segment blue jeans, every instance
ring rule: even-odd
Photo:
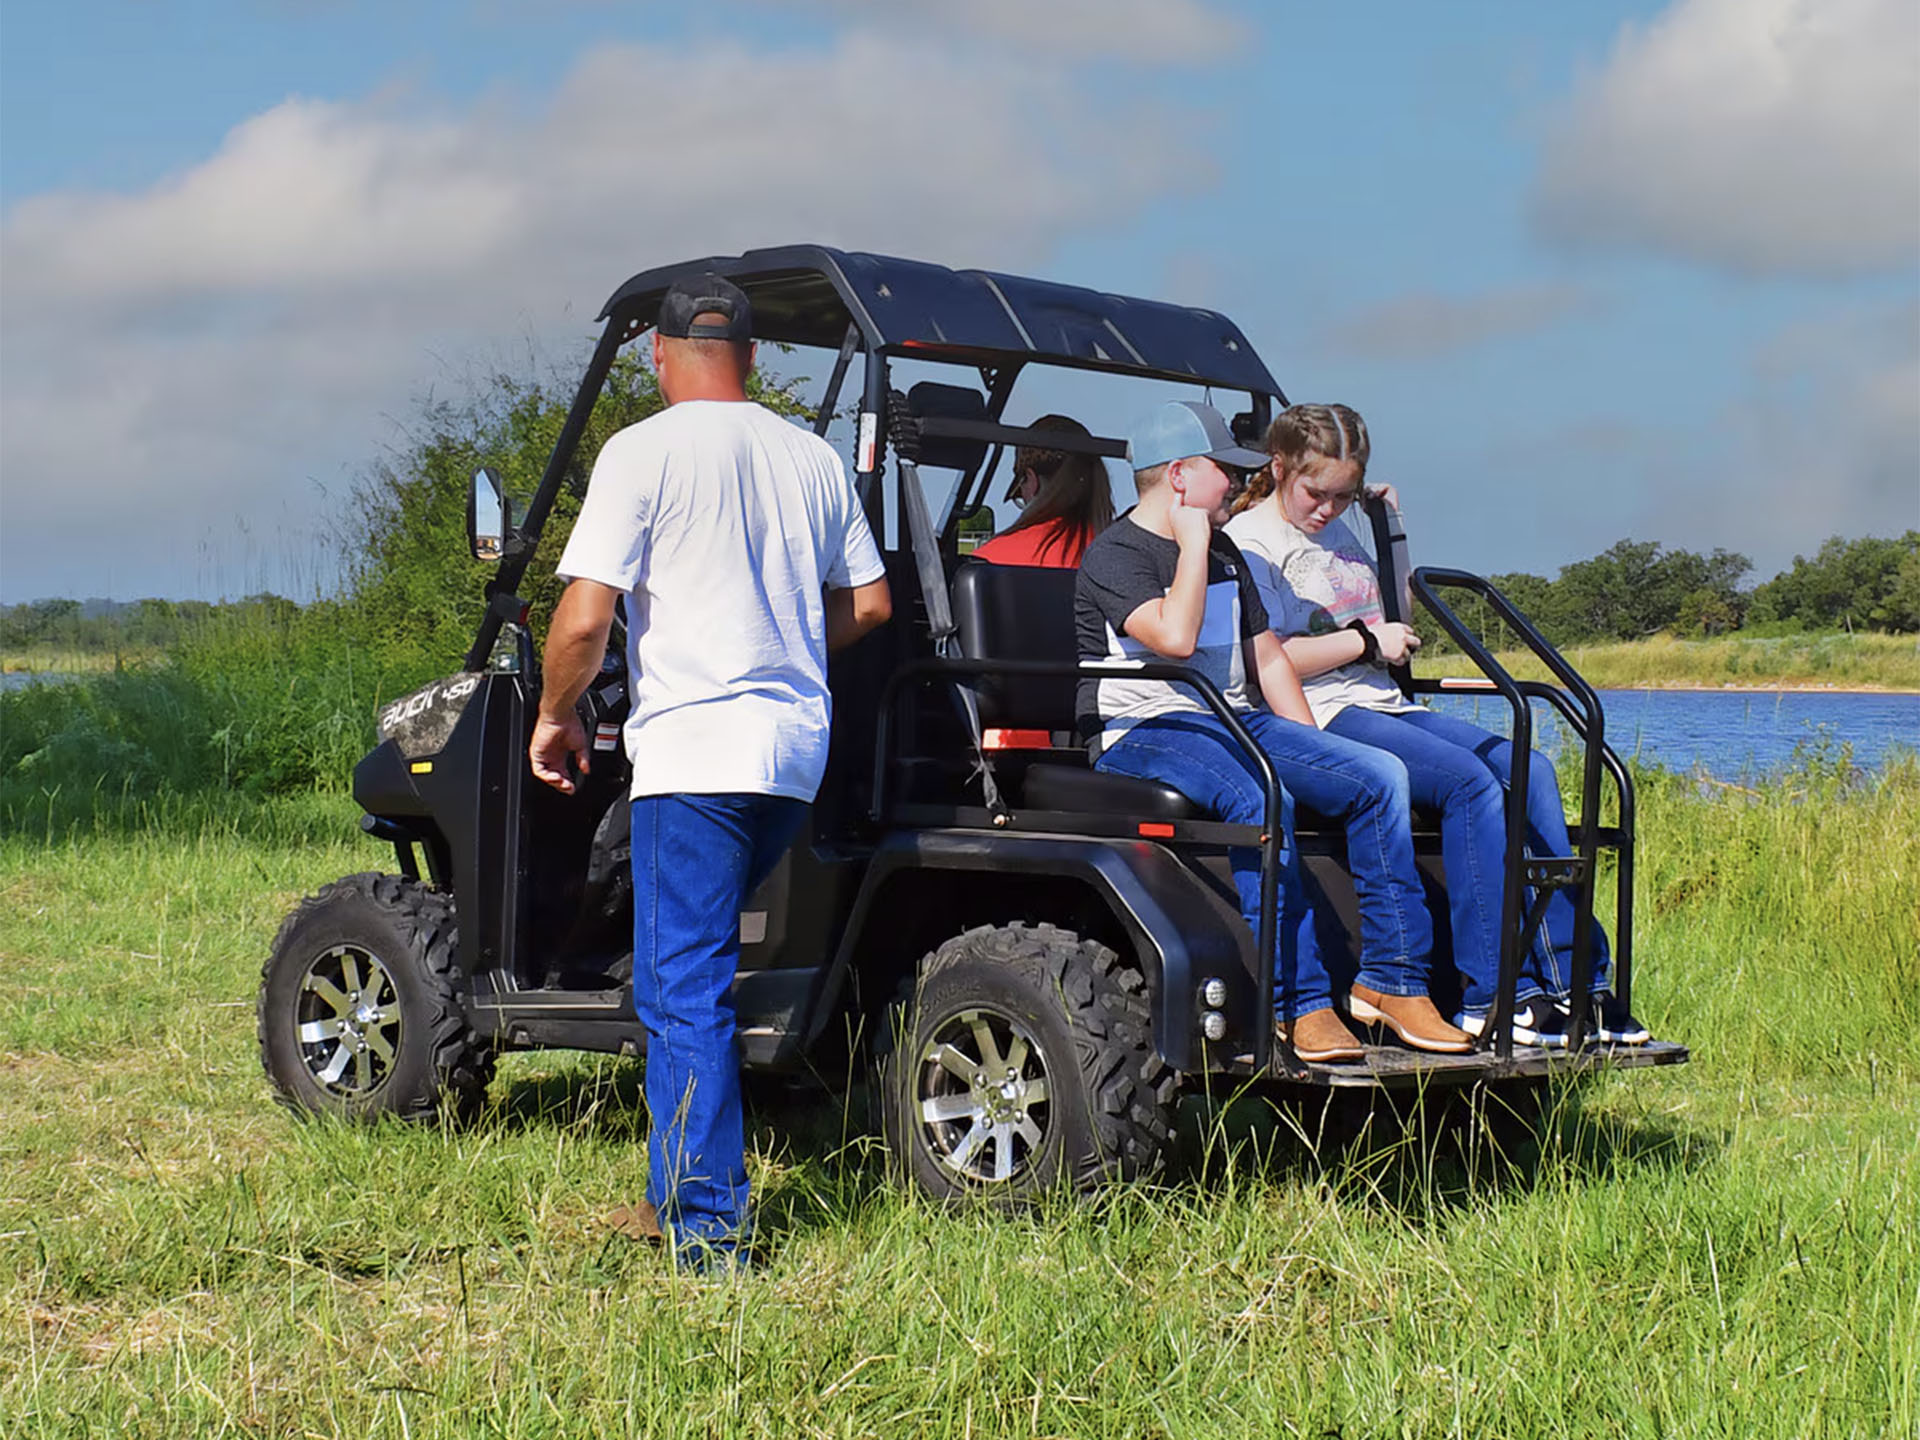
[[[1393,754],[1405,763],[1414,803],[1440,810],[1455,963],[1461,974],[1465,1009],[1484,1014],[1491,1006],[1497,985],[1500,946],[1499,919],[1506,848],[1504,797],[1512,776],[1512,742],[1463,720],[1422,709],[1394,713],[1347,706],[1329,722],[1328,731]],[[1518,1002],[1545,992],[1564,999],[1570,989],[1576,907],[1569,891],[1559,890],[1550,897],[1544,917],[1544,938],[1536,937],[1524,958],[1515,996]],[[1538,856],[1573,854],[1553,763],[1536,750],[1530,765],[1527,804],[1528,850]],[[1606,988],[1609,954],[1606,937],[1596,922],[1593,928],[1593,990]]]
[[[1360,908],[1362,946],[1357,982],[1391,995],[1424,995],[1432,933],[1413,856],[1406,768],[1385,753],[1264,712],[1243,712],[1239,717],[1274,764],[1284,790],[1283,838],[1286,854],[1276,932],[1276,1012],[1293,1019],[1331,1006],[1331,986],[1304,894],[1293,836],[1292,806],[1295,800],[1346,823],[1349,859]],[[1156,780],[1172,786],[1218,819],[1232,823],[1264,824],[1266,796],[1256,766],[1212,714],[1182,713],[1143,721],[1102,752],[1095,769]],[[1259,934],[1259,854],[1252,848],[1236,848],[1228,853],[1246,919]]]
[[[730,1250],[746,1239],[749,1227],[743,1120],[731,985],[739,962],[739,915],[750,894],[771,872],[799,830],[808,807],[800,800],[751,794],[641,796],[632,802],[632,863],[634,898],[633,1005],[648,1035],[644,1088],[650,1117],[648,1195],[677,1248]]]

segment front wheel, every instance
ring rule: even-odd
[[[448,897],[396,876],[369,872],[333,882],[302,902],[282,925],[264,967],[256,1017],[263,1065],[285,1103],[299,1111],[359,1118],[385,1113],[409,1120],[469,1119],[479,1110],[492,1069],[492,1051],[472,1034],[462,1003],[463,989],[456,966],[454,909]]]
[[[1014,925],[973,929],[946,942],[924,960],[911,992],[898,1004],[881,1044],[882,1125],[892,1154],[907,1177],[935,1199],[975,1194],[1015,1202],[1060,1185],[1083,1191],[1107,1180],[1151,1177],[1164,1166],[1171,1144],[1175,1076],[1153,1050],[1144,981],[1109,948],[1054,927]]]

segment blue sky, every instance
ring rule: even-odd
[[[1555,569],[1624,537],[1746,551],[1763,577],[1830,534],[1891,533],[1920,524],[1920,11],[1906,0],[1666,0],[1662,3],[1236,4],[1229,0],[734,0],[697,7],[567,0],[364,4],[349,0],[19,0],[0,13],[0,597],[311,593],[330,573],[355,476],[399,446],[423,396],[453,396],[492,369],[572,368],[601,301],[628,273],[693,255],[808,240],[1030,274],[1224,309],[1241,323],[1292,398],[1353,403],[1374,430],[1376,477],[1400,486],[1419,558],[1486,571]],[[1130,397],[1062,391],[1098,429],[1124,428]]]

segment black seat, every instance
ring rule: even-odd
[[[961,565],[952,586],[954,616],[963,655],[972,659],[1074,662],[1078,652],[1074,621],[1076,570],[1053,567],[1006,566],[974,561]],[[1097,772],[1085,766],[1083,753],[1079,764],[1033,763],[1026,766],[1020,799],[1033,809],[1119,814],[1165,820],[1203,818],[1198,808],[1176,789],[1156,782]],[[1057,676],[982,676],[973,686],[983,727],[1074,732],[1076,725],[1077,677],[1065,671]]]

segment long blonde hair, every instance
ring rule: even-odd
[[[1291,477],[1311,458],[1356,462],[1363,479],[1371,452],[1367,427],[1360,414],[1347,405],[1297,404],[1281,412],[1269,425],[1263,444],[1269,455],[1280,461],[1283,474]],[[1252,475],[1245,490],[1233,504],[1233,513],[1240,513],[1269,498],[1276,486],[1271,465]]]

